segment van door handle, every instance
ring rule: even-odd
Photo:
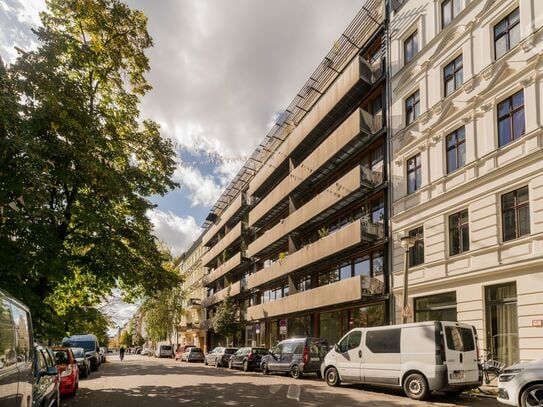
[[[463,355],[464,354],[460,353],[460,363],[463,363]]]
[[[358,353],[360,359],[361,357],[362,359],[362,352],[360,349]]]

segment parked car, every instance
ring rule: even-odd
[[[34,375],[35,379],[33,389],[33,406],[60,407],[60,386],[61,380],[58,368],[55,365],[54,356],[51,349],[36,343],[34,349]]]
[[[244,347],[237,350],[231,357],[228,362],[228,367],[231,369],[238,368],[242,368],[244,371],[255,370],[256,368],[260,368],[261,360],[263,356],[269,353],[269,350],[265,348],[249,347]]]
[[[146,356],[148,356],[152,354],[152,351],[150,349],[146,348],[142,348],[141,355]]]
[[[60,373],[60,394],[63,395],[75,396],[77,392],[79,384],[79,369],[77,361],[71,349],[63,347],[53,347],[52,350],[54,354],[56,365]]]
[[[184,345],[179,345],[176,351],[175,352],[175,360],[180,360],[181,358],[181,357],[186,350],[191,347],[195,347],[195,345],[186,345],[182,344]]]
[[[83,335],[73,335],[73,336],[64,338],[61,346],[66,347],[77,347],[84,348],[86,355],[90,361],[92,371],[96,371],[100,365],[101,361],[99,344],[96,336],[92,334],[85,334]]]
[[[514,406],[528,407],[535,406],[543,406],[543,358],[529,362],[519,363],[506,368],[498,378],[498,396],[497,400],[502,403]]]
[[[32,324],[29,309],[22,303],[0,288],[0,404],[4,405],[15,406],[22,400],[28,400],[31,405],[33,397],[33,387],[40,378],[35,369]]]
[[[188,348],[187,348],[183,354],[181,356],[181,361],[192,362],[204,362],[204,354],[202,350],[202,349],[193,346]]]
[[[230,358],[239,348],[225,347],[216,347],[205,355],[204,364],[207,365],[213,365],[216,367],[227,366]]]
[[[304,338],[297,338],[285,340],[276,345],[269,354],[263,356],[261,362],[261,370],[264,375],[273,372],[289,373],[294,379],[300,379],[304,373],[314,373],[321,378],[321,373],[320,369],[323,362],[328,351],[328,344],[324,339],[313,337],[308,337]]]
[[[172,346],[170,345],[159,345],[156,350],[155,352],[155,356],[159,358],[166,357],[172,357]]]
[[[424,400],[433,390],[456,393],[482,385],[482,376],[479,371],[476,328],[471,325],[455,322],[427,322],[368,328],[356,328],[347,333],[326,356],[320,372],[330,386],[337,386],[342,382],[357,382],[399,387],[403,387],[405,393],[408,397],[418,400]]]
[[[72,351],[79,369],[79,373],[80,377],[86,378],[90,375],[91,371],[90,361],[87,357],[84,348],[70,348]]]

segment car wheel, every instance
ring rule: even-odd
[[[405,380],[403,386],[405,394],[410,398],[417,400],[424,400],[428,396],[429,392],[428,385],[423,375],[417,373],[413,373],[408,376]]]
[[[248,372],[249,370],[249,365],[247,360],[243,362],[243,371]]]
[[[298,365],[294,365],[291,369],[290,373],[293,379],[298,379],[302,378],[303,374],[301,370]]]
[[[269,370],[267,364],[268,363],[262,363],[261,370],[263,374],[263,375],[267,375],[269,374]]]
[[[326,382],[329,386],[336,387],[340,385],[341,381],[338,372],[335,367],[331,367],[326,370],[325,375]]]
[[[523,391],[521,397],[521,407],[543,406],[543,383],[539,383],[530,386]]]
[[[214,364],[215,367],[218,368],[220,366],[219,361],[216,357]]]
[[[204,358],[204,365],[207,366],[208,364],[207,360],[208,359]]]
[[[233,364],[231,359],[228,364],[229,369],[233,369]]]

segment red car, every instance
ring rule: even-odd
[[[60,394],[65,395],[75,396],[78,389],[79,381],[79,367],[71,349],[67,347],[53,347],[52,349],[55,356],[56,364],[61,375]]]

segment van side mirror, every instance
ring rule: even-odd
[[[341,353],[341,351],[338,344],[334,344],[334,348],[335,352],[340,353]]]

